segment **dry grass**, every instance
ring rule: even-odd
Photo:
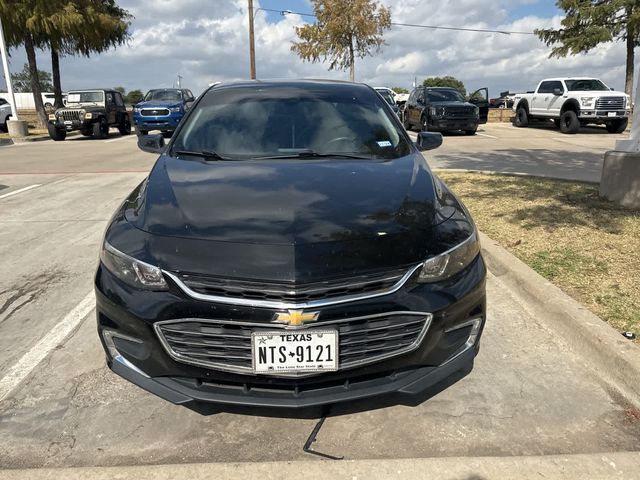
[[[640,334],[640,211],[627,210],[599,198],[596,185],[536,178],[472,173],[458,173],[439,171],[439,175],[461,198],[472,213],[479,229],[491,237],[580,302],[620,331],[630,330]]]
[[[48,131],[45,129],[40,129],[30,128],[29,131],[29,136],[35,136],[48,135]],[[0,131],[0,139],[6,139],[10,138],[9,134],[1,130]]]

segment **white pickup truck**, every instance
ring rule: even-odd
[[[7,122],[12,115],[11,106],[5,99],[0,98],[0,129],[7,131]]]
[[[527,127],[531,119],[551,119],[563,133],[572,134],[577,132],[582,125],[591,124],[604,124],[610,133],[622,133],[627,127],[631,106],[630,97],[623,92],[614,91],[599,80],[594,78],[552,78],[541,80],[534,93],[517,94],[514,99],[513,109],[515,113],[514,125],[518,127]]]

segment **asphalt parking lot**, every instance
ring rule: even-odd
[[[91,306],[92,279],[104,225],[127,193],[144,178],[155,158],[136,149],[135,138],[113,135],[107,140],[76,138],[57,143],[49,141],[0,148],[0,432],[0,468],[163,464],[167,463],[314,460],[301,449],[316,420],[223,412],[206,416],[167,403],[118,378],[106,368]],[[313,448],[349,459],[386,459],[432,457],[579,454],[640,450],[640,422],[629,420],[630,405],[603,376],[597,375],[585,357],[571,348],[527,304],[523,298],[500,279],[500,272],[490,272],[488,279],[489,313],[483,343],[474,371],[455,385],[415,406],[387,405],[367,411],[356,405],[327,419]],[[516,129],[506,124],[488,124],[475,137],[445,136],[444,145],[429,158],[434,167],[517,172],[598,181],[603,154],[623,135],[610,135],[593,128],[573,137],[545,128]]]

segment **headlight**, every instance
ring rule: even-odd
[[[181,107],[177,106],[179,107],[172,107],[168,109],[172,112],[179,112],[181,111]]]
[[[468,266],[477,256],[480,252],[480,245],[477,233],[475,229],[473,234],[463,242],[449,250],[426,260],[418,277],[418,282],[425,283],[430,283],[444,280],[458,273]]]
[[[594,100],[595,102],[595,97],[582,97],[581,100],[581,105],[584,107],[589,107],[593,106]]]
[[[441,116],[445,115],[445,107],[430,107],[430,115],[435,116]]]
[[[54,120],[55,122],[56,118],[56,115],[54,114],[49,114],[48,117],[49,120]]]
[[[625,103],[625,107],[626,109],[630,109],[631,107],[631,97],[629,95],[625,95],[626,100]]]
[[[125,254],[116,249],[105,240],[100,256],[101,261],[108,270],[125,283],[135,288],[150,290],[166,290],[169,289],[159,268],[136,259]]]
[[[91,119],[93,118],[93,114],[91,112],[87,112],[86,114],[85,112],[84,118],[87,119]]]
[[[141,112],[141,108],[135,107],[133,109],[134,113],[139,113]]]

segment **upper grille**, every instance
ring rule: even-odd
[[[240,280],[186,273],[175,274],[175,277],[189,289],[199,294],[217,297],[239,299],[260,302],[275,302],[295,304],[324,300],[376,292],[388,292],[413,270],[404,269],[374,273],[352,277],[308,283],[293,283]]]
[[[169,110],[165,108],[160,108],[158,109],[142,109],[141,111],[141,115],[144,116],[165,116],[169,115]]]
[[[64,121],[72,121],[76,120],[77,121],[81,120],[81,114],[80,110],[63,110],[58,112],[58,115],[61,116]]]
[[[252,373],[251,336],[252,331],[272,331],[286,328],[282,325],[266,323],[247,323],[228,321],[200,319],[180,319],[155,323],[155,329],[162,343],[170,356],[179,362],[239,373]],[[375,315],[315,323],[309,328],[324,328],[329,326],[338,330],[339,348],[339,370],[353,368],[410,352],[419,346],[431,322],[432,314],[420,312],[393,312]]]
[[[446,106],[445,109],[445,115],[451,117],[467,117],[473,115],[475,109],[474,107],[458,106]]]
[[[596,110],[624,110],[625,106],[625,97],[601,97],[596,100],[595,106]]]

